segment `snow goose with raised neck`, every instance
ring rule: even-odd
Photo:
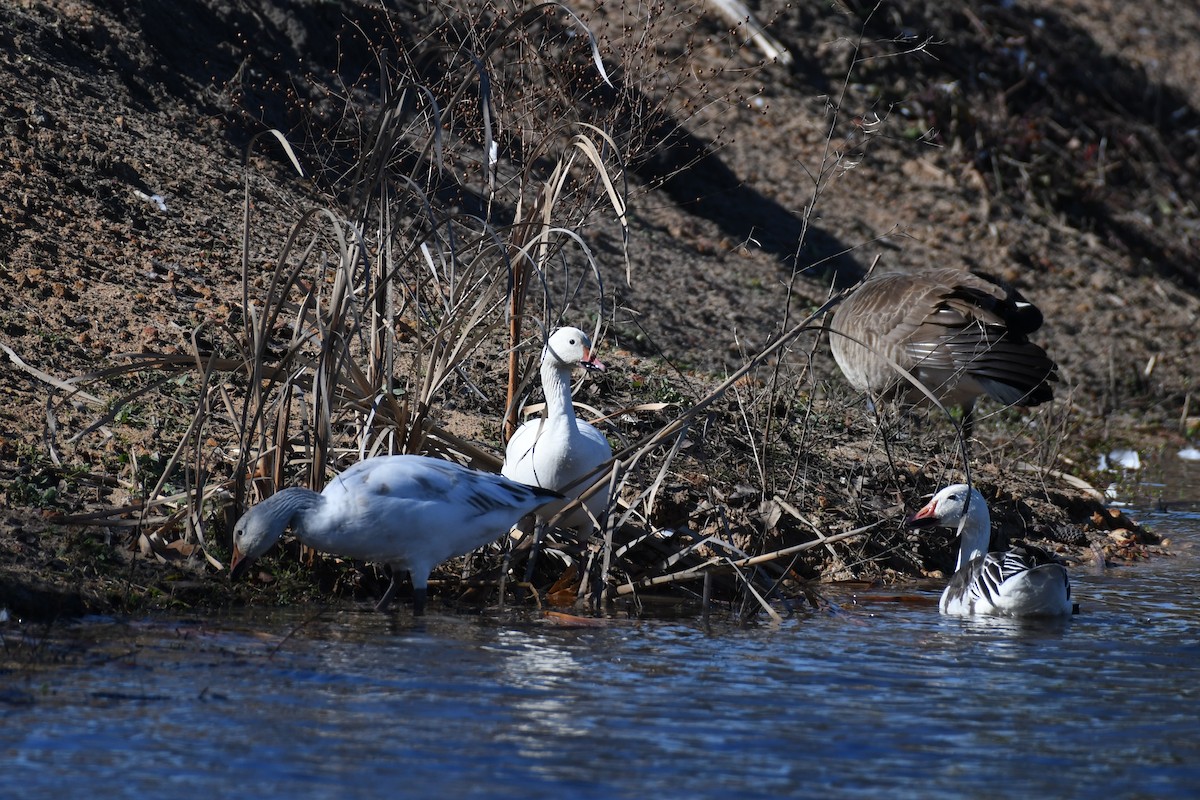
[[[397,589],[397,573],[408,570],[414,590],[414,616],[425,613],[428,575],[438,563],[471,551],[506,534],[522,517],[548,502],[561,499],[560,494],[436,458],[414,455],[395,455],[363,459],[332,479],[320,493],[301,487],[283,489],[248,510],[234,526],[231,577],[235,578],[277,541],[289,524],[299,541],[317,550],[349,558],[385,563],[393,568],[392,581],[375,609],[384,611]]]
[[[520,426],[507,443],[502,475],[525,484],[562,491],[612,458],[611,445],[598,429],[576,417],[572,401],[571,378],[574,367],[602,371],[606,368],[592,356],[590,338],[579,328],[565,327],[554,330],[548,338],[542,355],[540,370],[546,405],[544,416],[529,421]],[[563,521],[564,527],[579,528],[584,535],[592,531],[591,517],[599,518],[608,503],[608,487],[602,487],[585,500],[586,512],[582,507]],[[539,515],[547,519],[561,508],[566,502],[541,508]],[[574,486],[571,491],[576,495],[588,486]]]
[[[988,552],[990,537],[990,516],[986,501],[978,491],[964,484],[955,484],[942,489],[908,521],[912,527],[949,527],[958,529],[960,541],[956,570],[941,596],[939,607],[943,614],[960,616],[983,615],[1014,617],[1053,617],[1069,615],[1073,612],[1068,574],[1063,566],[1042,549],[1027,545],[1020,545],[1005,551]]]
[[[1044,350],[1027,338],[1042,325],[1042,314],[1015,289],[989,277],[953,268],[938,268],[906,272],[883,273],[865,281],[837,307],[830,322],[832,355],[850,384],[858,391],[874,397],[898,395],[907,402],[920,402],[925,396],[895,371],[890,361],[908,371],[944,404],[962,406],[964,431],[970,436],[973,408],[977,398],[985,394],[1005,405],[1035,406],[1053,399],[1050,383],[1057,380],[1056,366]]]

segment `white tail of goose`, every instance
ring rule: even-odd
[[[1073,608],[1068,575],[1064,567],[1045,551],[1029,545],[1021,545],[1004,551],[988,552],[990,537],[990,516],[986,501],[978,491],[964,484],[955,484],[941,490],[908,521],[911,527],[950,527],[959,530],[960,542],[956,570],[941,597],[939,607],[943,614],[959,616],[984,615],[1015,617],[1057,617],[1073,614]]]
[[[886,273],[868,279],[836,308],[830,324],[832,353],[843,374],[856,390],[877,397],[899,394],[906,402],[918,402],[924,396],[892,368],[891,361],[908,371],[945,404],[963,407],[965,428],[969,431],[975,399],[985,394],[1005,405],[1035,406],[1053,399],[1050,382],[1057,380],[1056,365],[1042,348],[1027,339],[1042,323],[1042,313],[1014,289],[984,276],[948,267],[906,273]]]

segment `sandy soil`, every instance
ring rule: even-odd
[[[596,224],[587,233],[604,262],[608,307],[602,350],[625,374],[648,373],[698,395],[826,297],[832,284],[848,285],[877,259],[884,268],[953,264],[997,274],[1017,284],[1047,316],[1039,339],[1059,362],[1062,382],[1055,404],[1019,419],[1056,432],[1058,453],[1041,459],[1076,473],[1091,450],[1115,444],[1173,441],[1183,418],[1199,413],[1200,213],[1195,202],[1200,165],[1200,9],[1192,2],[1119,3],[1100,0],[941,3],[930,0],[824,5],[764,1],[752,9],[795,58],[794,65],[760,64],[752,47],[731,53],[728,26],[688,5],[658,11],[682,23],[654,45],[672,67],[657,81],[639,73],[647,64],[624,64],[670,122],[668,136],[630,157],[628,283],[614,225]],[[197,324],[226,324],[239,303],[244,156],[250,137],[271,126],[302,135],[297,94],[369,59],[354,50],[355,30],[377,30],[372,9],[339,3],[206,0],[120,5],[64,0],[25,0],[0,6],[0,256],[0,345],[0,604],[27,613],[243,602],[203,557],[164,560],[138,553],[136,526],[62,525],[62,517],[127,503],[137,492],[141,459],[174,448],[187,404],[157,397],[134,418],[117,416],[100,432],[69,441],[101,409],[134,388],[119,381],[87,383],[95,403],[79,398],[47,418],[47,401],[61,405],[65,381],[119,363],[127,352],[187,353]],[[256,225],[249,263],[269,265],[298,209],[322,202],[329,187],[291,176],[286,159],[264,146],[252,159]],[[1088,526],[1099,507],[1058,486],[1009,514],[1015,534]],[[808,367],[805,396],[835,409],[862,432],[861,408],[840,382],[826,348],[808,336],[788,356]],[[1010,451],[991,441],[979,473],[999,497],[1021,495]],[[458,430],[492,448],[502,399],[485,420],[458,419]],[[620,409],[631,383],[617,380],[592,387],[589,402]],[[820,440],[830,477],[857,475],[837,440]],[[916,481],[885,501],[864,501],[860,513],[917,502]],[[1085,548],[1130,525],[1120,518],[1093,524]],[[629,8],[578,8],[597,30]],[[828,496],[797,491],[794,503],[818,516]],[[844,553],[828,574],[856,575],[865,569]],[[883,569],[918,576],[932,565],[914,563]]]

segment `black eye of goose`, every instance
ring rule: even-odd
[[[568,343],[572,345],[576,344],[576,340],[574,339],[570,339]]]

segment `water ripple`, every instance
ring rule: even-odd
[[[1,796],[86,793],[113,797],[247,795],[325,797],[740,797],[820,797],[851,793],[902,798],[1071,796],[1190,797],[1200,792],[1200,616],[1197,520],[1169,515],[1155,521],[1183,544],[1180,556],[1076,579],[1083,614],[1059,625],[942,618],[929,605],[868,604],[745,629],[719,619],[708,632],[695,621],[619,621],[598,628],[564,629],[527,622],[436,615],[417,627],[406,617],[344,612],[308,616],[260,611],[227,620],[93,621],[64,634],[60,667],[10,672],[0,703]]]

